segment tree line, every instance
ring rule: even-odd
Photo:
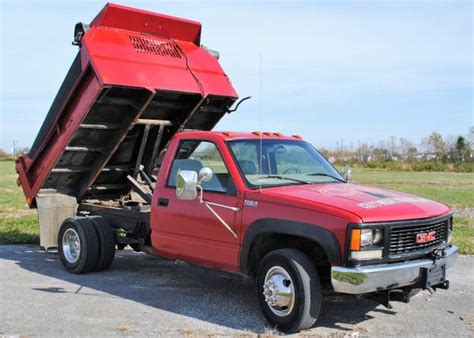
[[[377,144],[360,143],[357,147],[350,149],[338,148],[334,150],[329,150],[324,148],[318,149],[322,154],[332,162],[345,165],[350,164],[371,167],[393,168],[421,170],[444,170],[473,171],[474,163],[474,126],[471,126],[465,135],[461,135],[446,137],[435,131],[423,138],[418,145],[405,138],[398,138],[392,137],[388,140],[378,142]]]

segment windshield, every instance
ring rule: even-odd
[[[240,170],[240,171],[251,188],[315,183],[326,182],[344,182],[339,173],[329,164],[327,160],[314,149],[309,143],[302,141],[283,140],[273,139],[248,139],[244,140],[236,140],[228,141],[228,144]]]

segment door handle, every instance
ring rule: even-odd
[[[167,207],[169,203],[169,199],[167,198],[159,198],[158,201],[158,206]]]

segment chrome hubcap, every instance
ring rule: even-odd
[[[65,258],[69,263],[74,263],[78,260],[80,255],[81,247],[80,239],[78,233],[73,229],[71,228],[66,230],[63,236],[62,243],[62,247]]]
[[[285,316],[292,312],[295,299],[295,292],[293,282],[290,276],[286,270],[278,266],[274,266],[266,274],[263,287],[263,293],[266,302],[272,312],[279,316]]]

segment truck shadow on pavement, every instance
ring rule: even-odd
[[[192,265],[183,262],[167,260],[128,250],[117,251],[115,261],[108,271],[78,275],[71,274],[63,269],[57,254],[43,252],[35,246],[14,246],[16,250],[0,250],[0,259],[12,260],[23,269],[49,277],[78,285],[76,290],[67,284],[67,289],[58,286],[56,281],[49,287],[43,283],[32,290],[54,294],[73,293],[87,296],[118,297],[137,302],[144,305],[233,329],[256,333],[268,332],[274,330],[267,323],[260,310],[255,292],[254,282],[242,276]],[[362,322],[374,317],[369,312],[382,312],[389,315],[397,313],[384,308],[376,302],[368,299],[337,295],[327,297],[323,303],[320,317],[314,327],[323,329],[327,333],[335,330],[347,334],[351,332],[366,332]]]

